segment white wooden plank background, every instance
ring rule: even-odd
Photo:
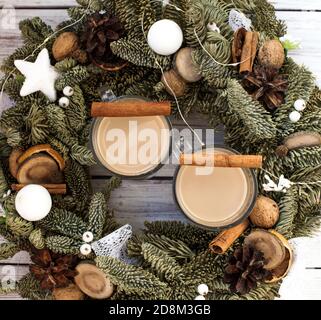
[[[120,223],[131,223],[136,230],[142,227],[144,220],[157,220],[161,219],[170,220],[184,219],[175,205],[172,194],[172,183],[171,178],[175,169],[173,165],[163,167],[152,180],[134,181],[124,181],[122,187],[115,191],[110,204],[116,209],[116,216]],[[295,60],[306,65],[315,73],[317,81],[321,86],[321,37],[319,31],[321,27],[321,0],[279,0],[273,2],[278,10],[277,15],[288,23],[288,32],[296,38],[301,39],[302,49],[291,53]],[[21,43],[17,26],[20,20],[38,15],[53,26],[67,18],[67,14],[64,9],[75,4],[75,0],[31,0],[27,2],[23,0],[0,0],[0,10],[3,6],[7,8],[11,6],[15,7],[15,23],[13,29],[4,31],[2,27],[3,11],[0,12],[0,61],[14,51]],[[27,272],[30,261],[28,255],[19,252],[13,259],[3,262],[3,264],[11,265],[15,270],[18,279]],[[93,178],[93,185],[95,190],[99,190],[104,182],[105,170],[99,166],[94,166],[91,171]],[[189,120],[193,126],[200,128],[206,126],[206,121],[202,117],[194,116]],[[10,295],[1,299],[20,299],[15,295]],[[177,128],[182,126],[181,122],[175,120],[174,124]],[[217,134],[217,141],[222,141],[222,134]],[[2,272],[3,268],[0,264],[0,281],[3,276]],[[315,250],[316,254],[320,253],[319,245]],[[315,279],[321,283],[320,275]],[[321,299],[321,295],[314,297]]]

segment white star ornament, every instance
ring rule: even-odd
[[[15,60],[14,63],[17,68],[26,78],[22,88],[21,87],[20,95],[24,97],[36,92],[40,91],[51,101],[55,101],[57,97],[55,86],[55,82],[59,76],[58,72],[55,69],[50,63],[49,53],[47,49],[43,49],[39,54],[35,62],[33,63],[27,61],[21,60]]]

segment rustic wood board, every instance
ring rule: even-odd
[[[27,2],[24,0],[0,0],[0,7],[5,6],[12,6],[16,8],[64,8],[76,5],[78,3],[74,0],[32,0]],[[319,0],[272,0],[270,1],[278,10],[321,10],[321,1]]]
[[[165,165],[151,180],[133,181],[124,181],[121,187],[112,194],[111,205],[115,210],[115,216],[120,223],[131,223],[136,230],[142,228],[145,220],[179,220],[186,221],[175,204],[172,191],[172,177],[175,169],[175,165]],[[321,0],[278,0],[273,2],[279,11],[277,15],[288,23],[288,32],[295,37],[302,40],[302,49],[291,53],[295,60],[306,65],[315,73],[318,83],[321,84],[321,49],[321,43],[319,33],[321,26]],[[75,4],[75,0],[31,0],[27,2],[23,0],[0,0],[0,7],[10,5],[16,8],[14,29],[2,31],[2,16],[0,16],[0,62],[22,44],[17,26],[22,19],[39,16],[54,27],[62,21],[67,19],[67,13],[64,9]],[[28,273],[29,255],[22,251],[13,258],[3,262],[0,266],[0,280],[5,274],[3,265],[12,266],[15,270],[18,280],[23,274]],[[92,183],[95,191],[99,191],[103,187],[105,179],[110,175],[103,167],[97,165],[90,170],[93,177]],[[204,129],[207,125],[205,118],[193,115],[188,121],[195,127]],[[173,119],[174,127],[183,128],[183,122]],[[0,296],[0,299],[20,299],[17,295]],[[219,143],[223,140],[222,131],[216,135],[215,141]],[[321,282],[320,277],[316,277],[316,281]],[[309,10],[318,12],[307,12]]]

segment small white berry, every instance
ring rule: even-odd
[[[303,111],[306,107],[306,103],[303,99],[299,99],[297,100],[296,100],[294,104],[294,108],[298,111]]]
[[[68,86],[66,86],[63,90],[63,94],[68,97],[72,96],[74,93],[74,89],[72,87]]]
[[[208,286],[205,284],[200,284],[197,289],[197,290],[200,295],[204,295],[208,294],[209,290]]]
[[[193,300],[205,300],[205,297],[202,295],[200,295],[198,296]]]
[[[209,30],[215,32],[220,33],[220,29],[217,25],[216,23],[209,23],[207,26]]]
[[[83,236],[83,241],[87,243],[89,243],[93,241],[94,237],[92,232],[88,231],[84,233]]]
[[[59,99],[59,106],[64,108],[69,106],[70,102],[68,98],[67,97],[63,97]]]
[[[294,123],[299,121],[301,117],[301,114],[297,111],[292,111],[289,115],[289,117],[290,121]]]
[[[86,243],[87,244],[83,244],[80,248],[80,250],[81,254],[85,256],[90,254],[92,250],[91,246],[90,245]]]

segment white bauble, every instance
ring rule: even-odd
[[[202,295],[197,296],[194,300],[198,300],[202,301],[206,300],[204,296]]]
[[[290,121],[294,123],[299,121],[301,117],[301,114],[297,111],[292,111],[289,115],[289,117]]]
[[[296,100],[294,104],[294,108],[298,111],[302,111],[306,108],[306,104],[305,100],[301,99],[297,99],[299,100]]]
[[[183,34],[182,30],[179,25],[175,22],[171,20],[167,19],[163,19],[158,21],[152,25],[148,33],[147,39],[150,47],[154,52],[160,55],[167,56],[171,55],[178,51],[182,45],[183,41]]]
[[[197,290],[200,295],[207,295],[209,291],[209,289],[207,285],[205,284],[200,284],[197,289]]]
[[[40,185],[32,184],[26,186],[19,191],[16,196],[15,203],[15,207],[20,216],[24,219],[31,222],[40,220],[46,217],[50,211],[52,206],[52,200],[50,195],[47,189]]]

